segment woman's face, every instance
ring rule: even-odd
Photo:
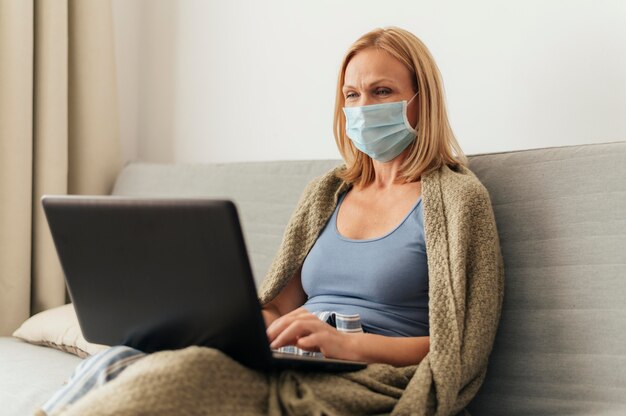
[[[393,56],[387,52],[376,48],[366,48],[353,56],[346,67],[343,94],[346,107],[361,106],[406,100],[408,101],[417,93],[414,89],[412,75],[409,69]],[[407,107],[407,117],[413,128],[417,126],[418,105],[418,99],[416,98]]]

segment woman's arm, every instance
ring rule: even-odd
[[[415,337],[394,337],[372,334],[361,333],[359,334],[347,334],[350,338],[347,343],[349,348],[354,352],[354,360],[362,361],[370,363],[384,363],[399,367],[417,364],[428,354],[430,344],[429,336]]]
[[[295,273],[288,283],[278,295],[271,301],[262,306],[262,312],[267,328],[278,318],[298,308],[304,304],[306,300],[306,295],[302,287],[301,280],[301,266]]]
[[[325,357],[352,360],[364,361],[370,363],[385,363],[397,366],[405,366],[419,363],[425,357],[429,350],[429,337],[393,337],[371,334],[353,334],[340,332],[330,325],[320,320],[313,314],[301,307],[290,312],[273,321],[268,327],[267,332],[272,348],[276,349],[286,345],[294,345],[299,348],[310,351],[320,351]]]
[[[287,345],[295,345],[300,348],[312,351],[321,351],[326,357],[362,361],[370,363],[385,363],[400,367],[419,363],[425,357],[429,350],[429,337],[393,337],[371,334],[351,334],[341,333],[331,326],[321,321],[313,314],[301,307],[306,301],[306,295],[302,287],[301,278],[301,268],[299,268],[282,291],[271,301],[263,306],[262,311],[272,349]]]

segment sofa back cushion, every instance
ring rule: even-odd
[[[477,415],[517,415],[626,414],[626,234],[626,142],[531,150],[471,156],[471,167],[488,189],[493,203],[505,265],[505,296],[501,321],[485,383],[468,410]],[[183,165],[134,163],[127,165],[119,176],[113,193],[117,195],[143,196],[232,198],[237,204],[256,282],[262,280],[279,246],[287,222],[308,180],[339,164],[338,160]]]
[[[255,281],[259,287],[281,242],[286,225],[306,185],[311,179],[324,173],[341,162],[338,160],[315,161],[246,162],[240,163],[208,164],[167,164],[129,163],[122,171],[118,177],[113,191],[113,195],[149,197],[203,197],[232,199],[237,206]]]
[[[485,383],[468,410],[475,415],[608,415],[626,414],[626,142],[611,144],[575,146],[473,156],[470,167],[489,190],[496,218],[505,266],[505,296],[501,320]]]

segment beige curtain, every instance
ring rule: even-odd
[[[112,18],[110,0],[0,0],[0,335],[8,335],[32,314],[66,302],[63,276],[40,203],[42,194],[105,194],[110,192],[115,177],[122,165],[119,139]]]

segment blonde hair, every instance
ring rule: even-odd
[[[414,86],[419,92],[416,98],[419,102],[417,137],[409,146],[410,150],[400,169],[400,179],[406,182],[416,182],[423,174],[439,168],[444,164],[453,165],[467,165],[467,160],[454,135],[449,123],[446,109],[443,85],[440,73],[431,54],[423,43],[410,32],[396,27],[376,29],[360,37],[349,49],[344,57],[339,74],[337,85],[334,118],[334,132],[336,143],[348,169],[339,174],[344,181],[364,186],[372,183],[375,174],[371,158],[358,150],[347,136],[345,130],[345,117],[343,113],[345,102],[342,90],[345,80],[345,71],[350,60],[361,50],[372,47],[385,51],[403,63],[412,73]]]

